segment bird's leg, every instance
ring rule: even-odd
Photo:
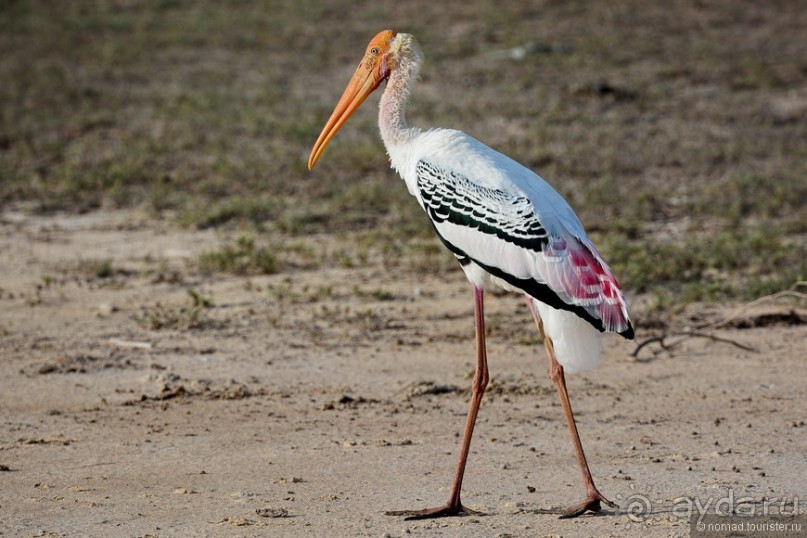
[[[486,353],[483,299],[483,291],[474,285],[474,301],[476,344],[476,363],[475,372],[472,383],[472,396],[467,418],[456,472],[448,502],[443,506],[418,510],[390,511],[387,515],[401,515],[408,516],[407,519],[423,519],[458,515],[462,513],[469,514],[477,513],[462,505],[460,497],[463,478],[469,452],[472,435],[482,398],[489,381]]]
[[[542,321],[536,310],[532,300],[528,297],[528,303],[536,324],[543,340],[549,359],[549,374],[558,391],[567,425],[582,473],[587,496],[582,502],[565,509],[562,513],[561,518],[574,518],[588,511],[599,512],[601,508],[600,503],[612,508],[619,508],[616,504],[608,500],[597,490],[590,472],[576,425],[569,398],[565,380],[564,369],[558,362],[555,356],[552,340],[545,334]]]
[[[550,376],[557,389],[560,398],[569,432],[573,442],[583,478],[587,496],[582,502],[566,509],[560,518],[571,518],[576,517],[588,511],[599,512],[601,502],[612,508],[619,508],[616,504],[608,500],[597,490],[590,472],[576,425],[571,406],[565,381],[564,369],[556,360],[551,339],[544,337],[545,346],[550,357]]]

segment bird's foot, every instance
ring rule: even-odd
[[[595,489],[595,490],[589,493],[588,497],[579,504],[571,506],[564,510],[560,516],[560,519],[575,518],[587,512],[598,513],[601,509],[601,502],[611,508],[616,509],[620,507],[606,498]]]
[[[388,511],[384,515],[393,516],[406,516],[405,520],[414,520],[467,515],[483,515],[482,513],[470,509],[459,503],[454,504],[450,503],[439,507],[416,510]]]

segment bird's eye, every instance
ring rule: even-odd
[[[379,52],[380,52],[378,47],[374,47],[371,49],[371,53],[375,55],[379,54]]]

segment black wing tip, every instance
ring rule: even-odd
[[[618,333],[620,335],[629,340],[633,340],[635,336],[634,329],[631,323],[629,321],[628,324],[628,328],[625,330]]]

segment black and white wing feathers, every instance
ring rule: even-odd
[[[444,170],[421,159],[416,165],[417,184],[424,208],[436,226],[446,222],[460,226],[464,226],[495,237],[519,247],[536,252],[542,251],[547,241],[547,233],[536,215],[532,202],[526,197],[499,189],[483,186],[456,172]]]
[[[576,220],[564,219],[563,214],[552,210],[544,199],[533,200],[528,192],[490,181],[486,185],[459,172],[422,158],[415,165],[416,190],[422,206],[429,216],[440,239],[462,262],[470,261],[498,280],[556,309],[573,312],[601,331],[610,330],[632,338],[633,330],[628,319],[624,299],[615,278]],[[541,222],[542,212],[552,223]],[[535,207],[540,201],[546,206],[539,210]],[[552,197],[561,198],[552,190]]]

